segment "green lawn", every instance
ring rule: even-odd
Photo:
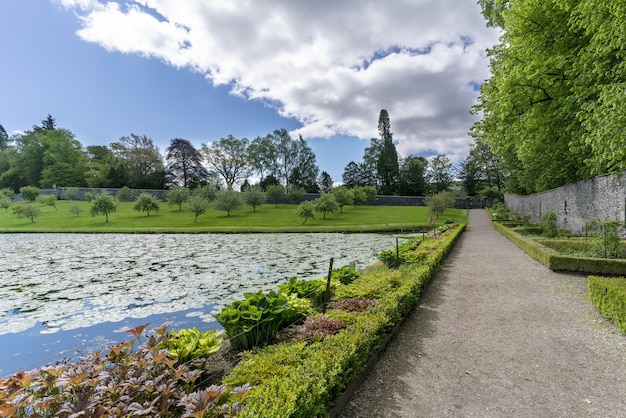
[[[343,208],[343,213],[337,212],[329,214],[323,220],[323,214],[316,213],[316,219],[310,219],[302,226],[303,219],[297,217],[297,205],[279,204],[277,208],[272,204],[261,205],[254,213],[251,207],[245,206],[227,216],[226,212],[210,209],[194,223],[194,214],[184,209],[180,212],[177,207],[171,207],[165,202],[161,202],[160,211],[149,215],[132,210],[135,202],[121,202],[118,206],[116,212],[110,214],[108,224],[103,214],[93,217],[89,214],[90,203],[83,201],[58,201],[57,209],[35,203],[29,203],[40,206],[42,214],[31,223],[30,219],[18,217],[12,213],[11,208],[6,211],[0,210],[0,232],[86,232],[164,233],[233,232],[357,232],[411,230],[426,226],[430,213],[428,208],[411,206],[352,206]],[[466,223],[468,210],[449,209],[435,221],[439,225],[450,219],[458,223]],[[77,204],[83,211],[78,217],[70,212],[70,208]]]

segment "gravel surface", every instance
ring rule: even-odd
[[[340,416],[345,418],[358,417],[626,417],[626,336],[601,317],[588,301],[586,276],[553,272],[531,258],[495,230],[484,210],[472,210],[467,228],[414,311],[407,319]]]

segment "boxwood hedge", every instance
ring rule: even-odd
[[[610,278],[594,276],[589,276],[588,283],[589,295],[592,303],[606,319],[612,322],[626,335],[626,278],[622,277],[618,278]]]

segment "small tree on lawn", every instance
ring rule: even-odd
[[[339,206],[334,196],[330,193],[322,193],[320,197],[315,200],[315,210],[323,213],[323,218],[326,219],[327,213],[332,213],[336,211]]]
[[[298,212],[297,212],[299,217],[304,219],[303,223],[302,224],[304,225],[308,219],[313,219],[315,218],[314,213],[316,209],[316,204],[312,201],[304,201],[299,204],[298,208]]]
[[[8,198],[11,202],[15,196],[15,192],[10,188],[3,188],[1,189],[0,190],[0,197],[4,196]]]
[[[365,192],[366,196],[366,202],[371,204],[375,202],[377,194],[376,188],[372,186],[363,186],[362,189]]]
[[[230,216],[230,212],[238,208],[243,204],[242,199],[240,193],[230,189],[227,190],[219,191],[216,196],[215,203],[215,209],[220,210],[226,211],[228,216]]]
[[[13,207],[13,213],[19,217],[17,218],[25,217],[31,220],[31,223],[34,223],[34,219],[40,216],[42,212],[40,208],[34,205],[30,204],[21,204]]]
[[[261,190],[260,186],[256,185],[255,186],[251,186],[246,189],[243,193],[243,197],[246,204],[252,206],[254,212],[256,212],[256,208],[266,202],[267,198],[266,194]]]
[[[20,192],[22,196],[23,199],[28,201],[35,202],[40,193],[40,189],[38,187],[32,186],[24,186],[20,188]]]
[[[278,203],[282,202],[285,198],[285,190],[283,186],[279,184],[271,185],[267,186],[266,191],[268,201],[275,204],[275,207],[277,207]]]
[[[110,213],[115,212],[119,201],[107,193],[102,192],[102,193],[95,195],[91,201],[90,213],[93,217],[102,213],[105,217],[106,223],[108,223],[108,217]]]
[[[432,213],[438,218],[440,214],[444,213],[446,209],[454,206],[454,198],[451,192],[447,191],[442,191],[433,196],[426,197],[426,203]]]
[[[178,206],[180,211],[182,211],[182,205],[189,199],[190,193],[189,189],[184,187],[174,187],[167,192],[167,200],[170,206]]]
[[[57,196],[55,195],[40,195],[36,198],[37,202],[45,206],[51,206],[55,208],[55,210],[58,210],[56,205],[57,201]]]
[[[360,186],[356,186],[352,189],[353,201],[354,207],[367,201],[367,195],[365,192],[364,188]]]
[[[148,193],[141,193],[137,198],[133,207],[134,211],[146,212],[147,216],[150,216],[150,212],[155,211],[153,212],[158,212],[160,208],[159,203],[157,198]]]
[[[340,209],[341,214],[342,212],[343,206],[352,204],[354,200],[354,196],[352,190],[345,187],[337,187],[332,189],[331,193],[335,198]]]
[[[210,202],[202,196],[197,194],[193,194],[195,195],[190,196],[186,203],[186,206],[189,211],[193,212],[195,216],[194,219],[194,223],[196,223],[198,216],[205,213],[208,209],[210,205]]]
[[[1,194],[0,195],[0,208],[4,208],[6,212],[11,205],[12,204],[12,200],[6,196]]]
[[[193,190],[193,195],[201,196],[202,198],[208,202],[209,202],[213,201],[216,197],[216,195],[217,191],[215,187],[211,185],[207,185],[203,186]]]
[[[74,214],[78,217],[83,211],[83,210],[79,205],[75,204],[69,209],[70,213]]]

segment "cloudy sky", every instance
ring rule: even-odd
[[[466,156],[471,139],[466,135],[475,118],[468,113],[481,83],[489,77],[485,49],[497,42],[497,33],[486,27],[475,0],[327,0],[305,1],[281,0],[1,0],[0,5],[0,122],[9,133],[30,128],[51,113],[59,126],[72,130],[83,145],[106,145],[129,133],[149,135],[163,152],[173,138],[186,138],[197,146],[230,135],[252,139],[283,127],[306,138],[316,154],[319,167],[338,181],[347,162],[360,161],[371,137],[376,137],[379,111],[387,108],[398,152],[403,156],[447,154],[454,162]]]

